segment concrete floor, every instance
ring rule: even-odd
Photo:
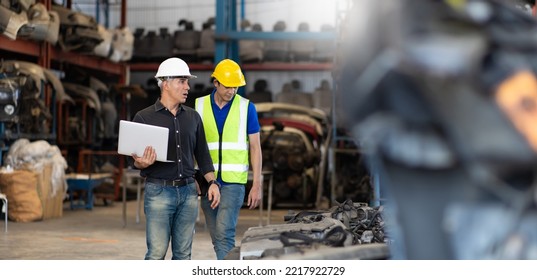
[[[78,209],[70,211],[68,202],[64,204],[63,217],[27,223],[8,222],[8,232],[4,233],[4,220],[0,221],[0,259],[5,260],[142,260],[146,252],[145,233],[145,217],[142,210],[140,223],[136,224],[136,201],[127,201],[127,224],[124,228],[122,214],[122,202],[115,202],[110,205],[105,206],[97,200],[92,210]],[[196,225],[196,232],[193,242],[192,259],[205,260],[216,260],[209,234],[204,225],[203,215],[200,211],[199,221]],[[260,225],[259,210],[251,210],[242,208],[237,229],[237,245],[239,245],[244,232],[249,228]],[[278,210],[272,211],[271,223],[283,223],[283,215],[288,211]],[[170,250],[165,258],[170,260],[171,256]],[[266,224],[266,210],[264,210],[264,224]]]

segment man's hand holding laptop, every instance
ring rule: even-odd
[[[134,160],[134,164],[136,168],[142,169],[146,168],[151,165],[156,161],[157,157],[156,150],[151,146],[147,146],[144,151],[143,155],[141,157],[133,153],[132,156]]]

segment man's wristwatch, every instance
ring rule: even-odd
[[[216,180],[213,180],[209,181],[209,186],[212,186],[210,185],[215,184],[219,187],[221,187],[221,184]]]

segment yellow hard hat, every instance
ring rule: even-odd
[[[214,71],[211,76],[215,78],[219,82],[223,85],[227,87],[240,87],[246,85],[245,79],[240,67],[237,63],[232,60],[228,59],[224,59],[217,64]]]

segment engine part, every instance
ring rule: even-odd
[[[350,200],[328,210],[321,210],[303,211],[286,217],[287,223],[250,228],[246,231],[241,242],[238,258],[243,259],[274,259],[285,258],[292,255],[296,259],[308,259],[318,258],[323,259],[322,255],[325,250],[336,247],[341,249],[331,251],[332,256],[337,256],[339,251],[341,255],[338,259],[356,250],[362,252],[367,249],[359,249],[365,244],[385,244],[381,246],[371,246],[376,253],[369,256],[373,258],[384,259],[388,258],[389,254],[385,243],[389,243],[390,239],[384,234],[384,221],[382,216],[383,208],[379,207],[373,208],[361,203],[354,203]],[[358,258],[366,258],[364,253]]]
[[[103,40],[93,49],[94,54],[101,57],[105,57],[106,58],[110,56],[112,52],[112,41],[113,37],[112,32],[102,25],[98,23],[97,28],[99,33]]]
[[[321,111],[316,110],[312,111],[308,108],[300,106],[280,103],[258,103],[256,105],[261,126],[261,144],[263,151],[263,166],[273,171],[274,189],[274,205],[286,205],[293,204],[301,207],[313,205],[316,201],[318,191],[317,184],[324,181],[320,171],[321,162],[326,159],[322,148],[328,139],[325,135],[328,125],[326,115]]]
[[[134,35],[127,26],[122,28],[117,28],[113,30],[112,51],[109,57],[111,61],[117,62],[122,61],[127,61],[131,59],[133,54],[134,40]]]
[[[18,13],[12,11],[8,8],[0,4],[0,31],[4,35],[13,40],[17,39],[17,34],[22,27],[28,23],[28,21],[26,13],[22,11]]]
[[[99,33],[97,23],[93,17],[79,12],[73,11],[65,7],[54,4],[52,6],[52,10],[58,13],[60,20],[60,29],[58,41],[58,45],[65,51],[74,51],[84,53],[92,53],[96,46],[104,40]]]
[[[45,104],[42,98],[42,87],[50,81],[60,98],[62,98],[63,88],[57,88],[57,78],[52,74],[36,64],[20,61],[5,61],[0,64],[0,72],[8,79],[19,82],[20,96],[20,100],[18,107],[15,111],[19,115],[16,117],[12,117],[5,124],[4,138],[19,137],[22,133],[43,134],[49,134],[51,130],[51,126],[53,119],[49,109]]]
[[[59,35],[60,23],[60,19],[58,13],[54,11],[47,11],[45,6],[41,3],[36,3],[28,10],[27,15],[29,22],[22,27],[19,31],[17,36],[23,38],[29,38],[38,41],[46,41],[54,45],[57,43]]]
[[[19,78],[5,78],[0,80],[0,122],[6,122],[17,121],[18,113],[20,106],[20,100],[21,96],[20,83]]]

